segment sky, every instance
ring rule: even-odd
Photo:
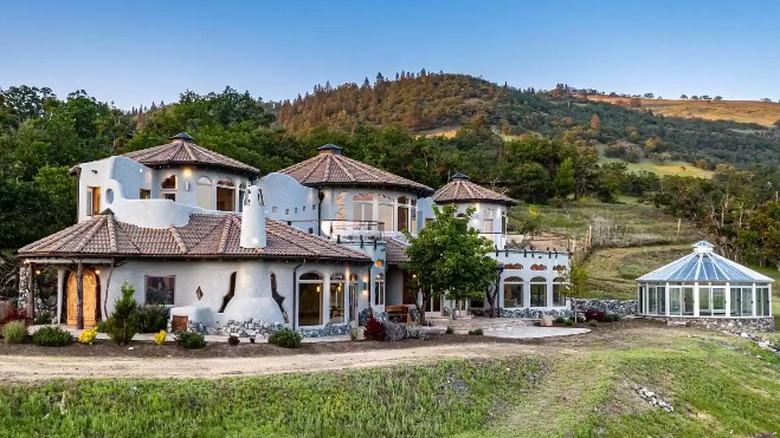
[[[575,87],[635,94],[648,92],[671,98],[681,94],[720,95],[727,99],[780,98],[780,0],[595,1],[407,0],[383,1],[177,1],[0,1],[0,89],[15,85],[46,86],[62,97],[78,89],[125,109],[161,101],[174,102],[185,89],[201,93],[220,91],[228,85],[267,100],[291,99],[313,88],[314,84],[373,81],[378,71],[391,78],[399,71],[440,71],[469,74],[502,84],[548,90],[560,82]]]

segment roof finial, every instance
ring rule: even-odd
[[[451,176],[450,180],[469,180],[470,178],[465,174],[461,172],[456,172],[455,174]]]
[[[318,148],[319,154],[320,155],[330,154],[335,155],[341,155],[343,149],[339,146],[334,144],[329,143]]]
[[[173,140],[179,140],[183,142],[194,142],[194,138],[185,132],[181,132],[171,137],[168,139]]]
[[[700,241],[692,245],[693,251],[695,253],[700,254],[709,253],[713,253],[714,249],[714,245],[706,241]]]

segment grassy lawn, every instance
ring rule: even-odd
[[[661,163],[657,163],[648,159],[642,159],[636,163],[630,163],[626,162],[628,170],[632,172],[647,171],[655,173],[661,176],[667,175],[688,176],[706,178],[710,178],[714,172],[698,168],[691,163],[683,161],[666,161]],[[617,158],[612,158],[604,156],[604,145],[600,143],[597,147],[599,155],[599,163],[624,162],[624,160]]]
[[[545,349],[544,353],[500,359],[442,361],[431,365],[402,366],[354,371],[206,380],[102,380],[54,381],[40,384],[0,383],[0,435],[62,437],[85,436],[188,436],[219,437],[256,436],[421,436],[587,437],[592,436],[624,437],[633,436],[717,437],[746,436],[780,429],[780,359],[738,338],[693,331],[653,329],[651,334],[577,349]],[[646,386],[676,408],[671,414],[644,402],[633,390],[639,385]]]
[[[612,204],[596,202],[573,202],[563,208],[556,208],[549,206],[517,206],[509,211],[510,220],[517,222],[522,220],[530,208],[539,212],[542,232],[563,236],[569,239],[584,239],[588,226],[592,226],[593,233],[592,240],[594,245],[605,244],[620,246],[655,243],[689,242],[696,239],[698,235],[693,227],[683,221],[681,225],[680,235],[676,235],[677,219],[652,206],[636,203],[632,198],[623,198],[621,203]]]

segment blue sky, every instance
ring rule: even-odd
[[[780,1],[641,1],[635,0],[591,1],[472,1],[445,0],[347,1],[220,2],[214,1],[20,1],[0,0],[0,88],[22,84],[51,87],[59,96],[79,88],[123,108],[163,100],[171,103],[186,88],[202,93],[230,86],[273,100],[296,97],[318,83],[372,80],[379,71],[390,77],[397,71],[441,70],[469,74],[522,87],[551,88],[557,82],[612,91],[678,97],[681,93],[721,95],[728,99],[780,98]]]

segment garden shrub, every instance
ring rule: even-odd
[[[131,285],[124,283],[121,288],[122,297],[116,301],[113,314],[106,320],[106,330],[110,338],[116,343],[122,345],[129,343],[138,331],[138,315],[139,317],[138,305],[134,298],[135,290]]]
[[[82,331],[78,338],[78,342],[84,344],[92,345],[96,337],[98,332],[96,327],[90,329],[86,329]]]
[[[365,339],[369,340],[380,341],[385,341],[387,337],[386,328],[383,322],[378,320],[371,315],[366,322],[364,330],[364,335]]]
[[[178,344],[186,349],[197,349],[205,347],[206,343],[204,335],[194,331],[184,331],[176,333],[176,340],[177,344]]]
[[[159,346],[163,345],[167,337],[167,332],[164,330],[160,330],[159,332],[154,335],[154,343]]]
[[[555,323],[561,324],[565,323],[566,318],[565,318],[561,315],[554,320]]]
[[[53,314],[47,311],[44,311],[39,314],[35,317],[34,324],[39,325],[52,324],[53,320]]]
[[[169,310],[166,306],[155,304],[146,304],[138,307],[138,333],[156,333],[162,330],[166,330],[169,317]]]
[[[591,327],[596,327],[598,325],[598,321],[594,319],[587,321],[587,325]]]
[[[12,321],[4,325],[2,329],[2,335],[6,344],[19,344],[23,342],[25,338],[28,334],[27,327],[23,321]]]
[[[59,327],[51,326],[39,328],[33,335],[33,340],[36,345],[51,347],[57,347],[70,345],[73,341],[73,336],[68,332]]]
[[[452,326],[448,326],[445,331],[445,334],[453,334],[454,332],[454,328]]]
[[[286,348],[296,348],[300,347],[302,340],[302,335],[299,333],[289,328],[283,328],[272,334],[268,339],[268,342],[274,345],[280,346]]]
[[[96,326],[95,327],[98,333],[107,333],[107,324],[105,320],[98,322]]]
[[[604,322],[605,320],[606,314],[603,312],[599,310],[595,309],[589,309],[584,313],[586,321],[589,321],[594,320],[598,322]]]
[[[574,325],[574,320],[572,319],[567,319],[564,321],[564,325],[568,327],[570,327]]]
[[[236,346],[240,344],[240,340],[237,336],[233,335],[230,335],[227,341],[229,345]]]
[[[0,322],[0,326],[4,325],[12,321],[27,321],[27,312],[26,308],[18,309],[12,305],[9,310],[4,319]]]
[[[478,329],[469,330],[468,334],[471,335],[483,336],[484,332],[482,328],[476,328]]]

